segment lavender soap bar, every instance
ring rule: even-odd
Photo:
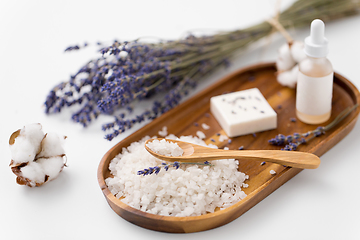
[[[250,89],[212,97],[210,101],[210,108],[212,113],[220,125],[229,137],[233,137],[273,129],[277,128],[277,115],[257,87]]]

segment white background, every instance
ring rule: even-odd
[[[220,228],[193,234],[169,234],[143,229],[124,220],[113,212],[105,200],[97,182],[97,168],[100,160],[106,151],[133,131],[127,132],[111,142],[104,141],[101,126],[107,119],[102,118],[86,130],[71,121],[69,111],[59,115],[48,116],[44,114],[43,103],[48,92],[53,86],[76,72],[95,52],[94,48],[78,52],[64,53],[66,46],[87,42],[92,43],[99,41],[130,40],[143,36],[151,36],[169,39],[177,39],[184,36],[187,31],[197,29],[217,31],[242,28],[267,19],[274,13],[275,0],[229,1],[154,1],[11,1],[1,0],[0,5],[0,92],[1,114],[0,137],[0,239],[170,239],[222,239],[360,239],[360,217],[359,192],[360,172],[359,123],[346,138],[321,157],[322,163],[318,169],[303,171],[236,220]],[[68,166],[57,179],[39,188],[29,188],[15,184],[15,176],[8,166],[11,159],[7,141],[12,132],[32,122],[41,122],[45,131],[67,135],[66,149],[68,157]],[[349,79],[359,88],[360,84],[359,62],[360,48],[360,15],[326,24],[326,35],[330,42],[330,58],[336,71]],[[206,84],[200,85],[197,91],[235,70],[244,66],[262,61],[274,61],[277,49],[285,41],[280,37],[268,38],[266,47],[245,52],[229,69],[218,71],[205,80]],[[308,28],[289,31],[295,39],[302,40],[308,35]],[[289,1],[283,1],[286,6]]]

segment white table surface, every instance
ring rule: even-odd
[[[100,160],[107,150],[141,126],[136,127],[110,142],[103,139],[104,134],[101,130],[102,118],[86,129],[70,121],[70,113],[48,116],[44,114],[43,102],[50,89],[60,81],[65,80],[95,54],[95,48],[77,52],[66,53],[62,51],[68,46],[85,42],[110,41],[114,39],[130,40],[143,36],[153,36],[169,39],[176,39],[185,35],[188,30],[200,29],[211,30],[229,30],[249,26],[270,17],[274,10],[275,0],[237,1],[223,0],[219,2],[201,1],[66,1],[19,1],[1,0],[0,5],[0,91],[1,113],[0,142],[0,177],[1,181],[0,210],[0,239],[170,239],[220,239],[225,237],[231,239],[360,239],[360,219],[359,190],[360,174],[359,143],[360,127],[359,122],[348,136],[321,157],[322,163],[317,170],[304,170],[254,207],[237,219],[222,227],[194,234],[168,234],[144,229],[128,222],[115,214],[106,202],[97,182],[97,168]],[[67,135],[66,150],[68,157],[68,166],[57,179],[39,188],[20,186],[15,183],[15,176],[8,166],[11,157],[7,141],[12,132],[32,122],[40,122],[45,130]],[[336,71],[349,79],[360,88],[360,40],[360,15],[326,24],[326,35],[331,44],[329,57]],[[245,52],[230,68],[216,72],[201,84],[193,94],[238,68],[263,61],[274,61],[277,49],[285,41],[279,37],[272,37],[266,47]],[[308,28],[289,31],[297,40],[303,40],[308,34]]]

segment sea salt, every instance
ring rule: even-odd
[[[272,170],[270,170],[270,174],[275,175],[276,173],[276,171]]]
[[[161,131],[158,132],[159,136],[160,136],[164,137],[168,135],[167,128],[168,127],[164,126]]]
[[[181,164],[179,169],[170,168],[166,172],[163,168],[156,176],[155,174],[146,176],[138,175],[136,171],[154,166],[161,166],[162,161],[154,157],[145,150],[145,141],[151,137],[146,137],[140,141],[132,143],[129,147],[123,149],[121,153],[111,160],[109,168],[113,176],[105,180],[110,192],[127,205],[145,212],[167,216],[185,217],[186,216],[196,216],[208,213],[214,212],[216,208],[222,209],[230,206],[247,196],[241,189],[247,186],[244,182],[248,177],[246,174],[238,171],[238,160],[230,159],[212,161],[210,166]],[[187,136],[182,136],[178,139],[173,135],[166,138],[175,139],[201,145],[206,146],[205,142],[197,137]],[[217,148],[216,146],[209,144],[208,147]]]
[[[206,135],[201,131],[197,131],[196,133],[197,137],[201,139],[205,139],[206,137]]]
[[[161,155],[168,156],[176,157],[184,155],[183,154],[183,150],[179,147],[177,143],[172,142],[168,141],[165,139],[159,140],[154,140],[146,144],[146,146],[152,150],[154,152]]]
[[[205,131],[206,130],[210,129],[210,126],[205,123],[202,123],[202,127]]]
[[[219,141],[222,142],[225,140],[228,140],[228,137],[225,135],[220,135],[219,137]]]

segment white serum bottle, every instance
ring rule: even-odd
[[[331,111],[333,87],[333,76],[334,74],[332,65],[327,58],[328,50],[328,40],[324,37],[325,27],[324,23],[320,19],[316,19],[311,22],[310,36],[305,39],[305,46],[304,50],[307,57],[306,59],[299,63],[299,71],[297,83],[296,100],[296,114],[298,119],[303,122],[309,124],[319,124],[327,121],[331,115]]]

